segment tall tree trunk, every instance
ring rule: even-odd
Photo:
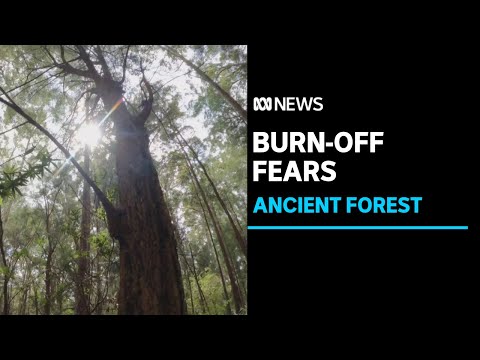
[[[191,163],[185,151],[184,150],[185,159],[189,168],[189,170],[193,178],[197,188],[202,198],[207,209],[207,211],[212,220],[217,238],[219,242],[226,266],[229,277],[235,308],[238,314],[244,306],[244,300],[235,278],[234,269],[230,259],[226,245],[224,240],[223,233],[217,219],[212,210],[205,193],[202,187]]]
[[[192,287],[191,283],[190,278],[191,277],[187,276],[187,282],[189,289],[190,295],[191,307],[192,315],[195,315],[195,309],[193,295]]]
[[[238,265],[237,261],[232,254],[229,248],[227,247],[225,248],[228,258],[229,258],[232,265],[233,270],[233,274],[237,285],[238,285],[241,294],[246,296],[246,292],[244,287],[242,287],[242,283],[240,280],[238,273]],[[215,208],[212,203],[211,210],[211,211],[214,217],[217,221],[219,223],[217,214]]]
[[[191,271],[185,251],[183,244],[183,242],[178,233],[176,222],[174,217],[173,216],[174,231],[177,238],[177,243],[180,249],[180,254],[183,261],[184,266],[183,267],[185,274],[186,279],[187,277],[187,282],[189,290],[192,311],[191,315],[195,315],[195,309],[193,295],[191,280],[190,281],[192,271]]]
[[[56,300],[57,304],[57,314],[59,315],[63,315],[64,307],[64,294],[63,292],[59,292],[58,291]]]
[[[84,63],[87,69],[74,68],[65,58],[65,48],[60,46],[62,62],[58,63],[46,47],[44,49],[56,67],[68,74],[91,79],[95,84],[95,93],[99,95],[114,124],[116,139],[115,145],[116,171],[118,180],[119,204],[116,208],[65,147],[46,129],[20,108],[8,94],[0,87],[7,100],[0,97],[0,101],[14,110],[49,138],[67,157],[96,193],[106,211],[109,234],[120,242],[120,281],[118,297],[119,314],[185,314],[186,308],[180,266],[170,218],[167,211],[157,173],[149,149],[149,141],[145,123],[151,111],[153,100],[153,91],[144,76],[143,81],[149,93],[149,97],[140,113],[135,116],[129,113],[123,101],[122,81],[114,81],[100,46],[94,49],[97,55],[95,61],[102,68],[101,73],[90,57],[93,52],[81,45],[75,45],[79,57]]]
[[[29,288],[28,286],[25,286],[23,290],[22,288],[22,295],[20,304],[21,304],[19,313],[21,314],[19,315],[25,315],[27,312],[27,302],[28,298]],[[24,285],[25,283],[25,277],[24,279]]]
[[[34,287],[34,301],[35,311],[35,315],[39,315],[40,311],[39,308],[38,293],[36,285]]]
[[[95,267],[96,267],[96,285],[95,283],[96,290],[96,294],[97,304],[95,310],[95,314],[97,315],[101,315],[103,310],[102,288],[101,271],[100,256],[97,256]],[[108,279],[105,280],[108,281]]]
[[[247,123],[247,111],[226,91],[203,71],[197,66],[192,62],[186,58],[181,54],[175,50],[167,46],[162,46],[162,48],[167,50],[171,54],[181,60],[185,63],[196,72],[199,76],[216,90],[236,111],[240,115],[242,119],[245,124]]]
[[[9,268],[7,263],[5,249],[3,239],[4,230],[3,232],[2,210],[0,206],[0,250],[2,262],[3,267],[4,267],[2,292],[3,296],[3,300],[2,315],[9,315],[9,301],[8,286],[10,277],[8,271],[9,273]]]
[[[184,138],[181,134],[179,130],[175,126],[177,136],[179,136],[184,144],[189,148],[193,155],[195,159],[199,165],[212,188],[217,199],[220,204],[225,212],[234,232],[237,241],[241,249],[245,256],[247,255],[247,245],[246,240],[241,234],[240,230],[236,225],[225,202],[222,197],[219,193],[215,184],[211,178],[205,166],[199,157],[197,152],[193,148]]]
[[[189,249],[192,261],[192,266],[194,278],[196,283],[199,294],[200,303],[202,308],[202,312],[205,314],[209,313],[209,310],[206,298],[201,287],[196,269],[195,260],[193,252],[190,243],[189,245]]]
[[[175,214],[171,210],[171,204],[168,197],[167,192],[164,195],[165,202],[167,206],[167,210],[171,219],[172,219],[172,224],[176,243],[180,250],[180,256],[183,261],[183,266],[182,268],[184,273],[184,277],[186,277],[189,291],[190,295],[191,309],[191,314],[195,316],[195,310],[193,294],[191,280],[190,281],[192,271],[189,264],[187,259],[184,241],[179,231],[177,220]]]
[[[28,300],[29,288],[26,288],[24,291],[22,302],[22,315],[28,314]]]
[[[28,271],[24,270],[26,271],[23,271],[22,280],[22,284],[21,295],[19,303],[20,304],[19,313],[21,315],[25,315],[26,313],[26,307],[28,295],[29,287],[26,285],[28,280],[30,277],[29,269]]]
[[[109,229],[113,236],[120,241],[120,263],[119,314],[185,314],[186,310],[180,266],[170,217],[168,213],[154,164],[150,154],[148,134],[145,126],[131,115],[123,102],[118,105],[118,100],[122,98],[122,91],[113,83],[98,83],[101,96],[106,108],[110,109],[119,106],[112,114],[116,135],[116,171],[118,179],[119,199],[119,209],[116,219],[109,219]]]
[[[89,303],[89,293],[90,285],[88,280],[89,270],[89,246],[88,242],[91,226],[91,189],[87,181],[84,179],[83,187],[82,202],[83,207],[82,210],[81,227],[79,245],[79,251],[80,255],[78,259],[78,270],[76,286],[76,314],[81,315],[86,315],[90,314]],[[88,145],[86,145],[84,151],[84,169],[87,174],[90,174],[90,150]]]
[[[192,271],[189,265],[183,240],[178,231],[178,227],[175,216],[172,216],[169,209],[169,213],[172,219],[172,222],[177,245],[179,246],[181,259],[182,259],[184,264],[183,269],[186,277],[190,295],[191,306],[192,310],[192,315],[195,315],[195,309],[193,295],[191,280],[190,281]],[[168,204],[166,196],[165,197]]]
[[[238,227],[238,228],[244,230],[241,232],[247,232],[243,229],[246,229],[246,226],[242,224],[238,215],[228,195],[225,198],[228,206],[229,206],[231,213]]]
[[[45,268],[45,294],[44,315],[51,315],[52,299],[52,266],[53,256],[55,249],[52,242],[50,224],[50,217],[53,211],[55,204],[53,203],[50,208],[48,201],[46,196],[44,197],[45,205],[45,225],[47,241],[47,256]],[[58,190],[57,196],[59,192]]]
[[[247,255],[247,244],[246,240],[242,235],[239,229],[234,221],[232,216],[226,204],[221,195],[220,195],[214,182],[210,176],[205,166],[199,157],[197,152],[195,150],[185,139],[181,134],[178,128],[170,120],[170,125],[173,127],[175,136],[174,137],[177,142],[183,151],[183,146],[187,146],[196,161],[199,165],[212,188],[217,199],[225,213],[231,225],[235,235],[238,244],[245,256]],[[162,121],[155,112],[154,114],[155,116],[162,126],[169,137],[170,137]]]
[[[104,299],[102,297],[102,288],[101,265],[99,253],[97,252],[96,256],[95,267],[96,281],[95,285],[96,291],[96,307],[94,311],[96,315],[101,315],[103,312]],[[94,216],[95,225],[95,229],[96,235],[98,235],[100,226],[98,216]],[[98,214],[99,202],[98,197],[94,195],[94,204],[95,214]],[[105,288],[109,287],[108,286],[108,278],[105,279]]]
[[[226,312],[228,316],[232,314],[228,292],[224,275],[216,246],[214,240],[213,236],[205,209],[200,198],[199,198],[197,193],[197,197],[199,201],[207,228],[209,236],[214,252],[215,257],[219,271],[220,276],[224,295],[224,298],[226,302]]]
[[[169,132],[159,117],[154,113],[157,119],[160,123],[169,140],[175,138],[180,149],[184,156],[187,166],[195,187],[200,194],[204,202],[213,224],[215,233],[219,242],[224,259],[226,265],[232,291],[232,295],[237,314],[244,305],[244,301],[242,295],[235,278],[234,271],[223,237],[223,233],[215,215],[214,215],[207,199],[204,191],[195,172],[195,171],[187,153],[184,149],[181,142],[176,135],[174,138]]]
[[[52,266],[53,254],[53,250],[51,246],[50,239],[48,241],[49,248],[48,246],[47,257],[45,275],[45,296],[44,315],[51,315],[52,295]]]

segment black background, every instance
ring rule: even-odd
[[[377,153],[348,154],[324,157],[336,160],[337,179],[331,183],[253,183],[249,172],[249,225],[297,224],[440,225],[469,225],[469,231],[351,231],[249,231],[248,269],[249,275],[249,316],[234,318],[253,320],[269,315],[279,319],[291,315],[302,318],[313,315],[328,316],[343,321],[358,315],[368,317],[428,313],[442,320],[448,315],[468,316],[477,297],[476,293],[478,266],[478,210],[476,134],[474,130],[478,117],[471,111],[477,101],[472,86],[478,84],[473,77],[475,47],[468,33],[462,33],[448,17],[439,17],[440,24],[433,26],[429,21],[435,14],[419,19],[425,29],[412,28],[410,16],[392,25],[397,31],[375,24],[370,36],[365,30],[366,20],[360,25],[339,23],[320,28],[317,24],[328,19],[327,13],[298,14],[302,28],[270,13],[258,20],[256,28],[246,16],[230,23],[239,29],[237,35],[231,36],[214,22],[210,34],[205,36],[206,18],[197,15],[198,26],[194,32],[187,28],[185,20],[172,15],[174,26],[164,23],[167,17],[151,12],[154,19],[147,21],[143,15],[128,20],[119,32],[117,20],[125,18],[124,7],[115,7],[95,26],[70,26],[67,31],[59,31],[58,19],[47,20],[32,12],[42,23],[19,27],[16,21],[5,34],[4,43],[148,43],[249,44],[249,135],[254,131],[324,131],[331,134],[340,131],[385,131],[384,144]],[[423,196],[419,215],[324,215],[252,216],[253,199],[270,194],[280,196]],[[252,99],[257,96],[323,97],[325,107],[322,112],[252,112]],[[113,326],[107,331],[106,323],[144,319],[148,317],[61,317],[65,322],[98,319],[104,325],[87,329],[91,332],[98,331],[104,336],[109,332],[130,337],[137,332],[155,336],[163,327],[136,327],[134,332]],[[27,317],[31,319],[60,319],[56,317]],[[281,155],[269,153],[271,159],[282,159]],[[253,160],[249,141],[249,167]],[[170,332],[175,323],[171,321],[166,329]],[[155,317],[163,322],[173,318]],[[267,19],[279,21],[269,26]]]
[[[470,111],[472,104],[471,89],[470,46],[458,39],[446,38],[439,33],[433,35],[417,34],[396,39],[338,38],[328,45],[318,36],[316,41],[306,44],[289,42],[275,44],[257,41],[249,42],[249,225],[469,225],[469,231],[249,231],[249,314],[253,316],[265,314],[299,315],[343,313],[362,314],[381,313],[385,310],[401,315],[417,311],[444,316],[451,311],[465,311],[472,302],[475,291],[475,282],[478,231],[476,225],[478,197],[474,189],[475,147],[474,121]],[[252,214],[257,196],[421,196],[420,214]],[[253,131],[325,131],[329,140],[339,131],[384,131],[384,144],[373,154],[368,152],[340,154],[330,151],[326,154],[277,154],[273,152],[252,154]],[[252,181],[253,159],[284,160],[335,160],[337,177],[333,182],[285,182]],[[324,110],[320,112],[253,112],[253,97],[323,97]]]

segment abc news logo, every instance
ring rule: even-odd
[[[256,111],[312,111],[320,111],[323,109],[322,98],[320,97],[301,97],[303,98],[295,97],[285,97],[281,98],[275,97],[255,97],[253,104],[253,110]]]

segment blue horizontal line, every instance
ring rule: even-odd
[[[468,226],[248,226],[248,230],[468,230]]]

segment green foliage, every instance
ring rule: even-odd
[[[21,258],[22,257],[28,257],[29,255],[29,253],[28,248],[24,248],[20,250],[15,250],[12,255],[12,258],[17,259]]]
[[[195,313],[226,314],[229,306],[234,309],[229,281],[216,234],[211,235],[219,253],[218,265],[197,192],[186,164],[182,148],[188,153],[209,203],[215,211],[238,277],[242,284],[246,283],[246,262],[238,247],[230,224],[203,173],[188,147],[179,147],[172,134],[181,133],[203,162],[221,194],[230,205],[244,228],[246,224],[246,124],[223,97],[182,62],[170,56],[156,46],[135,46],[130,47],[124,87],[128,110],[134,115],[138,113],[145,98],[144,87],[138,85],[141,79],[140,62],[155,90],[154,112],[145,124],[150,140],[150,151],[156,162],[159,178],[178,239],[179,253],[185,254],[190,265],[192,261],[187,249],[192,248],[199,283],[208,305],[203,312],[200,295],[190,268],[182,264],[182,272],[189,309],[193,298]],[[45,284],[47,260],[51,267],[51,314],[74,314],[79,258],[88,258],[89,272],[87,292],[93,305],[101,301],[99,313],[114,314],[117,310],[117,294],[119,279],[119,244],[108,235],[105,210],[92,194],[89,251],[79,251],[83,207],[81,203],[84,180],[47,137],[28,124],[0,137],[0,202],[4,224],[4,242],[8,266],[0,268],[0,284],[7,275],[10,279],[11,313],[42,314],[47,301]],[[61,56],[59,45],[37,46],[0,46],[0,86],[7,90],[19,87],[12,93],[16,103],[48,130],[82,163],[82,147],[75,135],[85,120],[85,91],[94,85],[80,76],[64,74],[54,67],[47,51],[60,62]],[[193,62],[242,106],[246,107],[247,54],[245,46],[226,45],[182,46],[173,47]],[[114,205],[119,205],[118,180],[115,169],[118,131],[110,116],[103,124],[103,141],[91,153],[90,175]],[[127,46],[101,46],[114,79],[120,79],[123,74],[123,61]],[[0,133],[19,124],[24,120],[10,108],[0,104]],[[72,46],[66,45],[64,56],[78,69],[87,69]],[[100,101],[98,106],[89,116],[97,124],[108,112]],[[228,295],[226,300],[219,271],[225,275]],[[88,52],[94,56],[95,48],[87,45]],[[52,165],[62,170],[51,174]],[[159,117],[167,130],[166,134],[155,114]],[[187,283],[189,279],[192,286],[191,294]]]
[[[191,302],[191,297],[193,294],[193,304],[196,315],[210,314],[211,315],[222,315],[227,313],[227,307],[228,303],[232,307],[231,301],[225,299],[220,277],[217,273],[212,271],[208,268],[206,268],[199,277],[199,283],[203,293],[207,301],[204,314],[202,310],[204,307],[199,293],[198,288],[195,284],[195,278],[190,276],[190,281],[192,288],[192,294],[187,290],[187,305],[191,314],[193,314]]]
[[[15,196],[17,194],[21,196],[23,195],[19,188],[25,186],[26,186],[29,180],[43,177],[45,171],[50,172],[48,168],[52,163],[52,159],[49,153],[44,151],[38,153],[35,164],[27,164],[26,169],[19,169],[14,165],[8,164],[4,165],[3,170],[0,174],[0,196],[3,197]],[[30,149],[25,154],[31,153],[34,150]]]
[[[0,275],[2,275],[6,277],[9,277],[10,271],[10,269],[8,267],[0,265]]]
[[[112,249],[111,245],[112,241],[106,229],[105,229],[95,235],[91,236],[90,236],[89,240],[92,248],[96,250],[100,255],[105,256],[110,255],[112,250]]]

